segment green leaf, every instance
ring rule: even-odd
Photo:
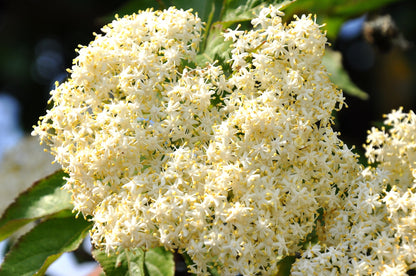
[[[218,18],[221,8],[222,2],[224,1],[220,0],[172,0],[171,2],[173,7],[174,5],[177,9],[181,8],[185,10],[192,9],[194,13],[197,13],[199,17],[202,21],[207,23],[209,20],[210,16],[213,16],[215,12],[216,16],[214,17]]]
[[[334,14],[348,16],[355,16],[370,11],[375,10],[388,4],[399,1],[400,0],[342,0],[344,1],[340,1],[340,3],[335,6],[334,10]]]
[[[93,250],[93,256],[100,264],[106,274],[110,276],[174,276],[175,264],[173,258],[173,254],[162,247],[157,247],[144,252],[141,248],[135,249],[125,249],[117,254],[107,255],[104,250],[96,249]]]
[[[166,250],[162,247],[158,247],[149,250],[145,252],[144,264],[146,275],[153,276],[174,276],[175,269],[175,265],[172,252]]]
[[[67,191],[60,189],[65,182],[63,178],[67,175],[63,171],[59,171],[37,182],[27,190],[21,194],[19,196],[6,210],[0,219],[0,241],[6,238],[20,228],[28,223],[40,218],[54,214],[65,209],[72,210],[73,208],[70,195]]]
[[[49,266],[60,257],[63,253],[58,253],[60,254],[55,254],[48,257],[47,258],[40,269],[38,271],[35,275],[36,276],[40,276],[45,274]]]
[[[221,19],[224,22],[233,22],[249,21],[253,19],[263,7],[266,7],[270,5],[280,5],[282,9],[284,8],[293,2],[293,0],[266,0],[268,1],[260,0],[225,0],[224,6]]]
[[[279,4],[283,9],[293,2],[289,0],[270,0],[266,1],[258,0],[224,0],[222,5],[218,4],[216,0],[212,6],[211,12],[209,16],[206,33],[204,35],[204,40],[202,43],[201,51],[197,58],[197,64],[201,66],[205,66],[206,61],[211,63],[218,60],[220,66],[221,64],[226,71],[229,65],[225,61],[231,58],[231,41],[224,41],[222,34],[226,29],[234,26],[237,24],[243,24],[248,25],[239,29],[251,28],[250,21],[257,15],[261,8],[271,5],[275,5]],[[221,8],[219,15],[218,12],[218,11],[221,5]]]
[[[229,41],[224,41],[224,38],[221,33],[224,31],[223,25],[220,23],[214,23],[211,27],[210,32],[207,38],[206,42],[205,51],[197,56],[196,60],[198,65],[205,66],[206,62],[212,63],[216,60],[220,60],[220,65],[225,66],[225,61],[231,57],[231,46],[230,48],[231,42]]]
[[[138,248],[139,249],[124,250],[116,254],[111,255],[107,255],[104,250],[94,249],[92,253],[95,260],[99,262],[102,268],[106,275],[112,276],[135,275],[140,276],[144,276],[144,253],[142,249]]]
[[[49,265],[59,257],[62,253],[76,250],[88,233],[92,223],[80,218],[64,216],[65,217],[55,217],[40,223],[30,231],[19,239],[15,245],[10,250],[6,256],[0,270],[0,276],[16,276],[43,275]]]
[[[295,256],[287,256],[278,262],[278,272],[276,276],[289,276],[292,265],[296,260]]]
[[[369,97],[367,93],[363,91],[353,83],[348,74],[344,69],[342,62],[342,56],[340,52],[331,50],[332,49],[326,49],[325,55],[323,59],[323,63],[326,68],[331,75],[330,76],[331,81],[344,91],[345,93],[358,98],[365,100]]]
[[[182,256],[184,260],[187,267],[192,266],[190,265],[194,265],[194,263],[189,255],[185,252],[186,253],[182,253]],[[192,274],[188,272],[190,275],[191,276],[196,276],[196,274]]]

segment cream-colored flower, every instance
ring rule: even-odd
[[[372,128],[368,136],[368,144],[364,146],[370,163],[377,163],[377,168],[369,167],[362,170],[360,178],[350,184],[347,194],[343,200],[342,208],[331,214],[323,216],[324,222],[318,229],[319,240],[328,246],[314,251],[297,261],[292,270],[296,276],[308,269],[319,271],[319,275],[334,275],[333,267],[337,268],[335,275],[407,275],[407,271],[415,267],[416,259],[416,224],[415,157],[414,153],[416,122],[416,117],[413,112],[405,113],[400,109],[387,115],[385,122],[389,130]],[[331,262],[324,265],[323,259]],[[331,258],[324,258],[330,253]]]
[[[396,232],[409,241],[402,244],[410,248],[412,239],[407,221],[397,220],[394,227],[383,233],[395,209],[407,214],[413,212],[408,200],[412,194],[383,194],[388,173],[412,176],[392,163],[390,167],[363,171],[355,156],[332,129],[332,112],[343,107],[343,95],[330,81],[322,60],[327,39],[311,16],[301,16],[288,25],[283,24],[277,7],[264,8],[252,23],[257,27],[249,31],[228,30],[224,36],[231,41],[231,75],[226,75],[216,63],[190,68],[184,64],[192,64],[198,49],[202,22],[190,12],[173,8],[163,11],[147,11],[117,19],[105,27],[90,45],[80,48],[71,71],[71,78],[52,91],[53,106],[35,128],[34,133],[50,146],[52,154],[70,175],[65,188],[72,192],[75,210],[93,219],[92,242],[110,252],[123,248],[164,246],[168,249],[187,252],[195,264],[189,268],[199,275],[207,275],[208,267],[215,264],[221,275],[253,274],[270,275],[276,272],[278,260],[283,256],[304,252],[293,268],[294,275],[312,272],[332,273],[343,272],[360,273],[383,268],[380,261],[391,260],[390,245],[397,240]],[[320,241],[317,245],[305,250],[302,244],[315,230]],[[388,160],[383,151],[376,147],[371,160]],[[388,137],[377,134],[370,138],[380,148]],[[409,146],[406,150],[409,159],[414,149]],[[378,251],[375,258],[369,253],[368,248]],[[402,117],[392,116],[391,120],[401,121]],[[388,268],[397,267],[397,263],[390,262]],[[402,200],[388,201],[389,197]]]

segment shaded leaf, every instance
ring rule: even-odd
[[[266,0],[268,1],[260,0],[226,0],[224,6],[224,11],[222,12],[223,16],[221,17],[221,21],[226,22],[235,23],[233,22],[249,21],[253,19],[258,13],[261,9],[270,5],[281,5],[281,9],[285,8],[295,0]]]
[[[289,276],[292,265],[296,260],[295,256],[286,256],[278,262],[278,273],[275,275],[278,276]]]
[[[190,265],[194,265],[194,263],[190,257],[187,253],[183,253],[182,256],[184,260],[187,267],[192,266]],[[189,272],[190,276],[196,276],[196,274],[192,274],[190,273]]]
[[[170,4],[174,6],[177,8],[181,8],[185,10],[192,9],[194,13],[197,13],[199,17],[204,22],[208,23],[211,16],[213,18],[215,13],[215,19],[216,21],[219,17],[220,12],[223,1],[221,0],[172,0]]]
[[[43,275],[49,265],[59,257],[62,253],[75,250],[83,241],[92,225],[92,223],[81,218],[77,219],[72,216],[65,216],[61,217],[55,217],[40,223],[30,231],[19,239],[15,245],[10,250],[6,256],[0,270],[0,276],[17,275],[21,276],[38,275]]]
[[[348,16],[356,16],[363,13],[377,9],[391,3],[399,1],[400,0],[352,0],[354,1],[348,0],[343,0],[334,7],[333,6],[334,14]]]
[[[207,32],[204,36],[205,40],[202,47],[201,52],[197,57],[197,62],[200,66],[204,66],[207,61],[211,63],[218,60],[220,65],[221,65],[226,69],[228,65],[225,61],[231,58],[231,41],[224,41],[222,34],[227,28],[231,28],[237,24],[249,23],[252,19],[256,17],[261,8],[271,5],[275,5],[279,4],[284,9],[294,1],[288,0],[277,0],[271,1],[251,0],[247,1],[243,0],[224,0],[219,17],[217,17],[217,12],[219,5],[215,4],[212,8],[216,10],[212,25],[208,23]]]
[[[54,214],[62,210],[72,210],[71,198],[69,193],[61,188],[65,181],[63,178],[67,175],[63,171],[59,171],[35,183],[27,190],[18,196],[18,197],[5,211],[0,220],[0,239],[1,241],[26,224],[42,217]]]
[[[206,41],[205,51],[198,55],[196,59],[198,65],[203,66],[208,62],[211,63],[217,60],[220,61],[220,65],[225,66],[225,61],[231,58],[231,46],[230,48],[231,42],[229,41],[224,41],[224,37],[221,35],[224,30],[222,23],[214,23],[210,30],[209,34]]]
[[[139,248],[137,249],[125,249],[116,254],[107,255],[104,250],[96,249],[93,250],[93,256],[100,264],[106,275],[113,276],[174,276],[175,266],[172,252],[166,250],[162,247],[161,247],[151,249],[146,252]]]
[[[355,85],[344,68],[342,64],[342,56],[340,52],[331,50],[332,49],[326,49],[325,55],[323,59],[323,63],[331,75],[330,76],[331,81],[344,91],[347,94],[365,100],[369,98],[368,94]]]
[[[210,263],[211,266],[208,266],[207,269],[210,275],[213,276],[220,276],[220,275],[216,267]],[[195,265],[191,258],[187,253],[183,253],[182,256],[187,266],[190,266]],[[192,274],[190,275],[194,275],[196,274]]]

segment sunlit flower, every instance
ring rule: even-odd
[[[362,274],[383,269],[387,271],[413,261],[413,257],[399,257],[414,241],[411,224],[395,217],[394,213],[399,209],[406,219],[411,220],[415,209],[409,201],[413,194],[406,194],[404,188],[410,175],[405,164],[395,165],[401,160],[383,151],[388,135],[376,133],[369,138],[377,146],[372,150],[368,148],[370,159],[385,163],[387,167],[364,170],[351,150],[339,140],[338,135],[332,128],[332,112],[343,107],[343,95],[329,80],[325,67],[321,63],[327,39],[310,15],[297,18],[288,25],[283,24],[277,7],[271,6],[262,10],[252,24],[258,27],[250,31],[228,30],[223,36],[232,41],[230,65],[233,72],[227,76],[216,62],[202,67],[194,66],[202,25],[199,19],[190,12],[173,8],[163,11],[147,11],[117,19],[102,29],[103,33],[87,46],[80,49],[71,71],[71,78],[52,91],[52,107],[35,128],[34,133],[50,146],[51,152],[69,175],[65,188],[71,191],[75,210],[86,216],[91,215],[94,225],[91,232],[93,245],[105,248],[108,253],[124,248],[163,246],[168,249],[187,253],[195,263],[188,268],[198,275],[207,275],[209,266],[215,266],[222,275],[271,275],[276,273],[278,260],[283,256],[301,254],[293,269],[294,275],[347,273]],[[400,150],[414,166],[413,147]],[[304,245],[315,232],[320,242],[311,247]],[[387,184],[399,180],[398,188],[387,190]],[[391,122],[402,122],[402,115],[390,117]],[[403,238],[399,248],[391,245]],[[389,220],[395,224],[387,229]]]

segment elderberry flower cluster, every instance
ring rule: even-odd
[[[375,166],[366,168],[361,171],[361,176],[351,183],[344,196],[342,207],[334,212],[330,213],[324,213],[318,235],[320,243],[310,247],[303,253],[303,257],[296,262],[291,270],[293,275],[407,275],[416,269],[416,135],[416,115],[412,112],[406,114],[400,109],[388,114],[384,123],[388,127],[388,131],[384,128],[380,129],[373,128],[369,133],[365,148],[368,161]]]
[[[393,250],[403,250],[412,244],[410,229],[393,211],[400,210],[410,221],[414,208],[394,203],[396,198],[410,198],[405,187],[387,189],[389,167],[364,170],[358,163],[354,154],[340,140],[332,127],[332,112],[343,106],[342,93],[330,82],[325,68],[321,63],[327,39],[310,15],[296,18],[289,25],[283,24],[278,7],[271,6],[262,10],[252,22],[254,29],[249,31],[227,30],[223,36],[232,42],[230,65],[232,73],[227,75],[217,63],[194,67],[202,28],[201,20],[190,12],[172,8],[162,11],[149,10],[114,20],[88,46],[80,48],[71,71],[71,77],[51,92],[53,107],[40,120],[33,133],[50,146],[51,152],[69,175],[65,189],[71,191],[75,210],[92,218],[94,225],[91,234],[94,246],[103,248],[109,253],[125,248],[163,246],[168,249],[188,253],[194,264],[188,268],[197,275],[207,275],[209,268],[215,266],[221,275],[273,275],[282,256],[294,255],[304,251],[306,241],[316,232],[320,242],[304,252],[294,266],[294,273],[319,266],[323,272],[327,268],[322,265],[347,271],[352,266],[365,269],[373,264],[360,264],[369,258],[367,248],[360,243],[370,240],[380,244],[377,255],[381,261],[390,249],[380,246],[401,239],[400,248],[394,245]],[[379,240],[374,239],[389,220],[397,224]],[[387,158],[377,147],[374,159]],[[345,252],[364,252],[355,260]],[[365,227],[358,220],[368,224],[369,230],[362,232]]]

